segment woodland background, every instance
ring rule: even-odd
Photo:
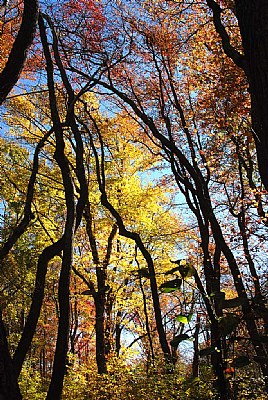
[[[1,1],[0,10],[0,102],[1,106],[0,147],[1,248],[0,253],[0,400],[35,399],[161,400],[180,399],[267,399],[268,383],[267,239],[268,139],[268,3],[264,0],[196,0],[95,0],[44,1],[28,0]]]

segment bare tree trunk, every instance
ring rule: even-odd
[[[259,169],[262,181],[267,191],[268,189],[268,33],[267,29],[268,17],[268,4],[266,0],[236,0],[236,14],[238,19],[247,67],[246,73],[249,83],[249,89],[251,97],[251,107],[252,125],[257,153]]]
[[[66,212],[66,219],[63,238],[63,248],[62,263],[58,287],[59,315],[59,322],[56,346],[54,358],[52,377],[47,395],[47,400],[57,400],[61,398],[64,377],[66,369],[70,323],[70,300],[69,296],[70,284],[70,276],[72,264],[73,248],[73,239],[75,227],[75,211],[74,190],[71,172],[67,158],[65,154],[65,145],[63,132],[58,110],[55,90],[54,75],[54,67],[47,39],[43,17],[39,15],[39,24],[41,39],[46,60],[47,70],[47,79],[49,91],[49,95],[51,118],[55,127],[56,149],[55,148],[54,158],[60,169],[61,173],[65,196]]]
[[[194,353],[192,365],[192,376],[193,378],[197,378],[199,375],[199,340],[200,322],[200,317],[199,313],[197,313],[195,330],[194,337]]]
[[[15,372],[13,366],[9,351],[5,328],[3,323],[1,311],[0,309],[0,400],[18,400],[22,399]]]
[[[119,310],[117,313],[116,319],[115,334],[115,347],[117,356],[119,356],[120,352],[121,344],[121,340],[122,326],[121,326],[119,321],[122,316],[122,312]]]
[[[21,337],[16,350],[13,357],[13,362],[14,368],[16,372],[17,377],[19,376],[24,360],[29,349],[35,332],[37,323],[40,315],[41,309],[43,303],[45,287],[45,281],[47,270],[48,262],[62,251],[63,243],[62,237],[60,240],[49,246],[45,248],[39,257],[36,274],[35,285],[30,310],[28,315],[26,321]]]
[[[36,28],[37,19],[38,15],[38,0],[24,0],[24,8],[22,20],[20,28],[17,36],[14,42],[11,50],[9,56],[8,60],[3,70],[0,75],[0,103],[1,105],[18,80],[25,62],[26,58],[27,51],[32,43]]]
[[[107,373],[107,369],[105,353],[105,330],[104,323],[105,315],[104,317],[105,305],[105,293],[96,293],[95,297],[94,297],[96,313],[95,321],[96,343],[96,360],[99,374],[103,374]]]
[[[249,90],[251,97],[251,108],[252,130],[256,146],[259,170],[261,179],[267,191],[268,189],[268,36],[267,32],[268,10],[268,4],[266,0],[235,0],[235,12],[237,17],[241,35],[244,52],[242,55],[231,45],[230,38],[221,20],[221,16],[222,10],[219,5],[215,0],[207,0],[207,4],[212,9],[214,23],[216,30],[221,37],[223,48],[227,56],[231,58],[237,66],[243,69],[247,77],[249,84]]]

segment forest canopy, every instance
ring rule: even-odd
[[[188,399],[268,399],[268,287],[267,283],[268,171],[268,3],[264,0],[137,0],[73,0],[63,1],[9,0],[0,4],[0,150],[0,400],[41,399],[153,400]]]

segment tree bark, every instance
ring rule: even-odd
[[[99,374],[103,374],[107,373],[107,369],[105,353],[105,332],[104,323],[105,317],[104,313],[105,309],[105,293],[100,293],[98,292],[94,298],[95,304],[96,315],[95,319],[96,345],[96,360]]]
[[[249,83],[249,89],[251,97],[251,106],[252,128],[256,146],[259,170],[261,178],[266,190],[268,190],[268,2],[265,0],[236,0],[236,13],[240,29],[245,57],[247,64],[247,68],[246,72]]]
[[[70,284],[70,275],[72,266],[73,248],[73,239],[74,235],[76,218],[73,180],[67,157],[65,154],[65,145],[64,136],[58,109],[55,89],[54,74],[54,68],[46,33],[43,17],[39,14],[39,26],[42,44],[46,61],[47,69],[47,79],[49,91],[49,96],[51,117],[54,127],[56,142],[56,146],[54,158],[60,169],[64,191],[66,208],[66,219],[63,237],[63,249],[62,262],[58,287],[59,315],[59,321],[52,375],[50,384],[46,399],[49,400],[57,400],[61,398],[64,377],[66,368],[70,323],[70,300],[69,296]]]
[[[19,376],[24,360],[29,349],[34,335],[40,314],[44,298],[45,284],[48,262],[62,251],[63,245],[63,237],[55,243],[45,248],[39,257],[36,274],[35,285],[34,291],[32,297],[32,301],[29,313],[19,342],[16,350],[13,357],[13,363],[15,372],[17,377]]]
[[[0,311],[0,400],[18,400],[22,399],[22,398],[16,377],[9,351],[5,328],[2,319],[1,309]]]
[[[198,378],[199,374],[199,340],[200,322],[200,315],[197,311],[196,322],[196,323],[194,335],[194,354],[192,364],[192,377],[194,378]]]
[[[268,190],[268,89],[268,31],[267,27],[268,15],[268,4],[266,0],[235,0],[235,13],[238,20],[241,35],[244,54],[241,54],[231,45],[229,36],[221,20],[221,16],[222,10],[219,5],[215,0],[207,0],[207,4],[211,9],[213,13],[213,19],[216,30],[221,37],[223,49],[226,55],[232,59],[236,65],[243,69],[247,77],[249,84],[249,90],[251,98],[251,108],[252,130],[255,142],[260,176],[266,190]]]
[[[18,80],[25,62],[28,49],[32,43],[35,33],[38,14],[38,0],[24,0],[24,8],[22,20],[20,28],[17,36],[14,42],[11,50],[9,56],[8,60],[3,70],[0,75],[0,104],[2,104]]]

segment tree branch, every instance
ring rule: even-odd
[[[36,28],[38,13],[38,0],[24,0],[24,8],[22,20],[20,28],[17,36],[14,42],[11,50],[6,64],[3,70],[0,75],[0,106],[8,95],[18,80],[25,62],[26,58],[27,51],[32,43],[34,36]]]
[[[213,20],[216,31],[219,35],[221,39],[224,52],[228,57],[232,59],[235,64],[239,67],[243,69],[247,75],[247,65],[245,56],[238,51],[232,46],[230,42],[230,38],[221,20],[221,16],[222,10],[220,6],[213,0],[207,0],[207,4],[211,10],[213,14]]]

